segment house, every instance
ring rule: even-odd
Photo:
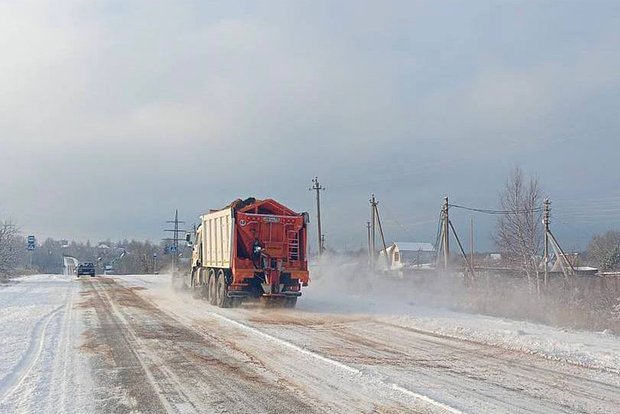
[[[406,268],[410,269],[429,268],[433,268],[436,261],[436,251],[434,246],[430,243],[418,242],[395,242],[384,250],[379,251],[378,265],[387,267],[386,258],[386,251],[391,270],[398,270]]]

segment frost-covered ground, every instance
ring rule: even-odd
[[[135,275],[76,280],[70,276],[34,275],[0,287],[0,413],[53,412],[298,412],[549,413],[566,412],[611,413],[620,405],[620,338],[609,334],[566,330],[532,323],[462,313],[426,306],[409,298],[409,292],[391,281],[348,289],[351,281],[340,269],[333,275],[323,273],[305,290],[296,310],[265,308],[252,303],[237,309],[220,309],[172,289],[168,275]]]
[[[549,359],[562,361],[586,367],[601,369],[620,374],[620,337],[606,332],[597,332],[579,331],[522,321],[459,312],[415,304],[392,303],[370,299],[366,297],[348,294],[342,295],[338,302],[324,299],[319,295],[315,298],[310,291],[297,308],[308,312],[361,315],[373,315],[379,320],[448,337],[457,338],[537,355]]]
[[[0,412],[69,412],[80,413],[92,411],[92,400],[90,396],[93,387],[87,360],[80,352],[79,347],[82,325],[79,313],[74,306],[79,297],[80,285],[73,277],[57,275],[35,275],[17,279],[0,286]]]

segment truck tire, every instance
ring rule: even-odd
[[[199,271],[199,281],[200,297],[205,300],[208,296],[207,272],[206,270],[201,268]]]
[[[228,287],[228,283],[225,276],[224,272],[221,270],[219,270],[217,280],[217,306],[221,308],[227,308],[231,307],[231,298],[227,297]]]
[[[205,300],[210,303],[211,303],[212,297],[211,288],[212,290],[211,284],[211,280],[215,278],[215,274],[213,270],[214,269],[208,269],[205,284]]]
[[[213,270],[211,270],[212,274],[210,278],[209,279],[209,303],[213,305],[216,305],[217,299],[217,278]]]

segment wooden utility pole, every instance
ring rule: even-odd
[[[387,270],[389,270],[391,266],[390,259],[388,256],[387,248],[378,210],[377,206],[379,202],[377,202],[374,194],[372,194],[370,199],[371,209],[371,225],[369,237],[369,241],[371,253],[371,267],[374,268],[374,264],[376,252],[376,226],[378,225],[381,238],[386,258],[387,264]]]
[[[548,198],[545,198],[543,205],[543,214],[544,236],[544,251],[543,255],[544,273],[544,286],[547,287],[548,281],[548,273],[549,251],[549,240],[550,208],[550,202]]]
[[[320,200],[320,191],[326,189],[321,186],[318,180],[318,177],[315,177],[313,180],[312,178],[313,186],[308,190],[316,192],[317,214],[317,219],[318,241],[318,255],[321,256],[323,252],[323,236],[321,228]]]
[[[442,236],[443,246],[442,246],[444,262],[444,270],[447,270],[449,265],[450,248],[449,243],[449,204],[448,197],[444,197],[444,204],[442,210]]]
[[[373,193],[370,200],[371,208],[371,236],[370,245],[371,267],[374,268],[376,249],[375,239],[376,237],[376,208],[377,202]]]
[[[366,224],[367,230],[367,245],[368,255],[369,265],[373,264],[372,263],[371,254],[372,250],[371,245],[371,224],[369,220]]]
[[[473,272],[474,268],[474,221],[473,217],[471,217],[470,222],[470,247],[471,249],[470,264]],[[474,275],[472,275],[472,278],[474,278]]]
[[[375,203],[375,216],[377,220],[377,224],[378,224],[384,252],[386,260],[387,270],[391,270],[391,257],[388,256],[387,248],[380,218],[379,211],[377,207],[377,203]]]

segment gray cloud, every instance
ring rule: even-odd
[[[620,177],[608,167],[619,149],[617,112],[620,80],[619,13],[616,3],[517,2],[501,5],[478,2],[256,2],[86,2],[53,4],[45,2],[9,2],[0,4],[0,214],[12,216],[28,232],[44,235],[95,239],[129,237],[159,239],[164,220],[178,207],[187,220],[240,195],[273,196],[302,211],[314,208],[308,180],[318,174],[325,183],[325,231],[336,246],[363,244],[369,193],[378,193],[391,237],[429,240],[435,236],[432,220],[445,193],[464,203],[493,207],[508,170],[517,163],[539,176],[547,192],[555,198],[585,198],[612,193]],[[480,217],[480,247],[490,247],[488,236],[493,221]],[[567,228],[557,230],[567,239],[582,244],[584,237]],[[586,233],[602,228],[604,220],[583,227]],[[93,194],[95,202],[79,203],[79,194]]]

